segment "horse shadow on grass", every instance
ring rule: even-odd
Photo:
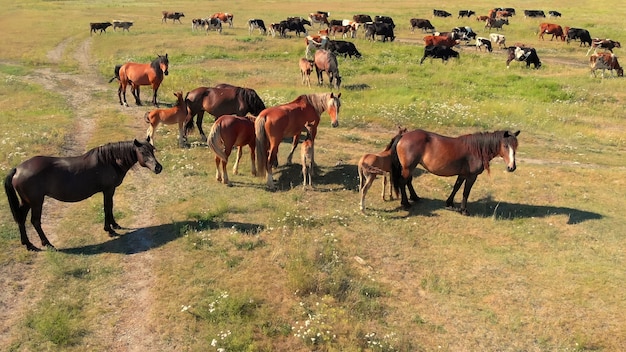
[[[264,230],[264,225],[237,222],[221,221],[193,220],[195,221],[183,221],[135,229],[129,228],[121,229],[130,231],[112,238],[106,242],[77,247],[58,249],[59,252],[76,255],[95,255],[104,253],[133,254],[145,252],[162,246],[184,236],[187,231],[192,230],[198,231],[225,228],[234,229],[238,232],[245,235],[252,235],[260,233]]]
[[[315,166],[315,173],[312,179],[315,191],[334,191],[343,189],[354,190],[359,188],[358,174],[356,165],[342,164],[332,167],[321,167],[319,164]],[[279,177],[275,180],[278,189],[288,190],[298,186],[302,186],[303,182],[302,167],[300,163],[293,163],[293,164],[280,166],[275,170],[280,173]],[[315,188],[316,185],[334,186],[330,188]]]

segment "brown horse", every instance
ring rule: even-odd
[[[302,84],[306,84],[309,88],[311,86],[310,81],[310,76],[313,70],[313,63],[306,58],[300,58],[299,62],[299,66],[301,74]]]
[[[256,142],[256,156],[257,170],[259,176],[267,175],[267,185],[270,190],[274,188],[272,168],[278,164],[277,159],[278,147],[284,137],[293,137],[294,143],[288,159],[289,164],[301,132],[305,125],[309,125],[311,133],[311,139],[314,143],[322,112],[327,111],[331,118],[331,127],[338,127],[338,120],[341,104],[340,98],[342,93],[335,95],[331,93],[317,93],[315,94],[301,95],[292,102],[268,108],[261,112],[255,122]]]
[[[234,86],[229,84],[221,84],[214,87],[199,87],[189,92],[185,98],[187,104],[188,114],[188,119],[186,125],[186,129],[187,133],[193,129],[193,120],[194,116],[198,115],[196,123],[202,140],[206,142],[207,138],[202,128],[203,117],[205,111],[212,115],[216,119],[221,116],[231,114],[239,116],[245,116],[249,114],[256,116],[265,108],[265,104],[253,89]]]
[[[328,76],[331,88],[340,89],[341,81],[341,77],[339,73],[337,60],[335,54],[328,50],[320,49],[315,52],[314,63],[317,75],[318,81],[318,85],[323,85],[323,73],[326,72]]]
[[[131,85],[131,91],[136,101],[136,105],[142,105],[140,98],[140,85],[151,85],[153,90],[153,97],[152,101],[153,105],[158,107],[157,98],[157,94],[159,87],[163,80],[165,75],[168,75],[169,61],[167,52],[164,56],[158,55],[156,59],[149,64],[142,64],[130,62],[122,65],[116,65],[114,72],[115,76],[109,80],[109,84],[115,79],[119,80],[118,96],[120,105],[128,106],[126,98],[126,89],[129,84]]]
[[[113,197],[116,187],[120,185],[129,169],[137,163],[158,174],[163,168],[154,155],[154,147],[148,143],[135,140],[124,142],[110,143],[93,149],[81,156],[63,157],[37,156],[27,160],[11,170],[5,179],[4,185],[14,220],[18,224],[21,236],[21,242],[28,250],[39,251],[29,240],[26,233],[25,224],[28,212],[32,209],[31,222],[40,237],[43,246],[54,248],[45,235],[41,225],[42,208],[46,196],[65,202],[75,202],[83,200],[101,191],[104,196],[104,228],[111,236],[116,235],[115,229],[121,228],[114,219],[113,208]]]
[[[471,134],[453,138],[422,130],[416,130],[403,134],[392,147],[392,162],[391,173],[392,183],[396,191],[400,190],[402,199],[401,204],[405,209],[410,206],[407,196],[405,187],[409,188],[411,200],[418,201],[419,199],[411,183],[412,179],[412,170],[419,164],[432,174],[448,177],[458,175],[452,191],[446,202],[447,207],[458,211],[467,216],[467,200],[472,187],[478,176],[485,170],[489,171],[489,164],[492,159],[499,156],[505,160],[507,171],[512,172],[516,169],[515,153],[518,146],[517,136],[520,132],[501,131]],[[465,185],[460,209],[454,208],[454,196],[465,181]]]
[[[402,136],[407,130],[406,128],[402,128],[398,127],[398,132],[391,140],[385,149],[379,153],[371,154],[364,154],[360,159],[358,163],[358,171],[360,182],[359,191],[360,189],[360,209],[363,213],[365,210],[365,204],[364,206],[365,197],[374,180],[376,179],[377,175],[383,175],[382,199],[385,200],[385,192],[387,187],[388,175],[387,175],[391,170],[391,148],[394,142]],[[393,194],[391,184],[389,187],[389,195],[391,200],[393,200]]]
[[[251,174],[256,176],[255,153],[255,134],[254,117],[249,116],[245,117],[241,117],[233,115],[222,115],[214,123],[209,134],[208,141],[208,145],[216,154],[215,160],[216,166],[216,180],[230,186],[227,170],[228,159],[234,146],[238,147],[237,157],[233,169],[233,174],[238,175],[238,167],[242,154],[243,146],[248,145],[250,149],[251,161]]]
[[[174,94],[177,98],[177,102],[174,107],[166,109],[155,109],[145,113],[144,118],[146,122],[150,124],[147,130],[147,140],[154,146],[154,133],[158,125],[161,123],[168,125],[177,123],[179,128],[179,145],[181,148],[186,146],[186,136],[184,127],[187,115],[187,106],[182,94],[184,93],[180,92],[174,92]]]

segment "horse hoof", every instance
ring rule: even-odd
[[[31,244],[27,244],[26,246],[28,251],[39,252],[42,250],[38,248]]]

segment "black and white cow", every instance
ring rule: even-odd
[[[463,26],[465,27],[456,27],[452,29],[452,33],[456,33],[457,34],[455,39],[461,40],[467,42],[471,40],[476,38],[476,34],[472,29],[472,28],[468,26]]]
[[[414,33],[415,28],[421,29],[423,33],[424,32],[434,32],[435,28],[428,19],[414,18],[413,17],[410,21],[411,28],[411,32]]]
[[[548,12],[550,18],[551,17],[561,17],[562,15],[561,13],[557,11],[552,10]]]
[[[444,10],[433,9],[433,16],[436,17],[444,17],[444,18],[452,16],[452,14]]]
[[[458,58],[460,53],[446,46],[441,46],[438,45],[434,46],[426,46],[424,50],[424,55],[420,61],[420,66],[427,57],[434,58],[441,58],[444,63],[451,57]]]
[[[362,55],[357,49],[354,43],[348,41],[338,40],[329,40],[328,42],[327,49],[337,55],[342,55],[345,57],[350,57],[354,56],[359,59]]]
[[[490,39],[482,37],[476,37],[476,48],[481,51],[483,46],[490,52],[492,52],[492,45]]]
[[[570,41],[575,40],[580,40],[580,45],[578,46],[585,46],[588,44],[590,47],[592,44],[592,39],[588,30],[579,28],[571,28],[567,29],[566,38],[568,45]]]
[[[533,18],[540,17],[546,17],[544,11],[542,10],[524,10],[524,13],[525,17],[529,17]]]
[[[508,57],[506,64],[508,69],[511,61],[516,61],[525,62],[528,69],[532,63],[535,69],[541,68],[541,62],[534,48],[526,47],[513,46],[507,48]]]
[[[376,36],[381,36],[383,37],[382,41],[385,42],[388,38],[390,42],[391,41],[395,40],[395,37],[393,28],[390,24],[386,23],[378,22],[368,23],[364,24],[365,28],[365,37],[370,40],[374,41],[376,38]]]
[[[476,14],[474,11],[470,10],[460,10],[457,18],[469,17],[468,18]]]
[[[250,19],[248,20],[249,34],[251,34],[256,29],[258,29],[260,34],[265,35],[267,32],[267,30],[263,20],[261,19]]]

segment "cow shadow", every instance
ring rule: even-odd
[[[132,229],[123,227],[122,231],[128,230],[128,232],[112,238],[108,241],[101,243],[69,248],[58,249],[59,252],[75,255],[96,255],[106,253],[114,253],[130,255],[144,252],[161,247],[164,245],[184,236],[187,231],[192,230],[198,231],[225,228],[234,229],[238,232],[245,235],[253,235],[264,231],[264,225],[225,221],[199,220],[193,221],[184,221],[141,228]]]

